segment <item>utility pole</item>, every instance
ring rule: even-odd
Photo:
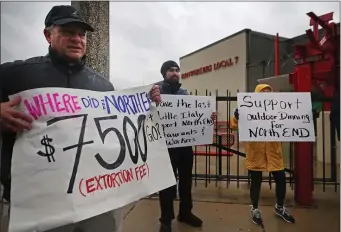
[[[88,59],[87,64],[96,71],[100,73],[108,79],[109,79],[109,1],[71,1],[71,5],[75,7],[83,16],[85,21],[91,25],[95,30],[94,32],[90,32],[87,36],[87,57]]]

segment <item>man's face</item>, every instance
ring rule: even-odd
[[[71,60],[77,60],[83,57],[86,51],[86,30],[82,28],[79,24],[69,24],[61,26],[57,25],[53,27],[53,29],[49,32],[45,30],[44,33],[47,40],[50,44],[52,48],[60,54]]]
[[[173,83],[179,82],[180,76],[180,69],[176,67],[171,67],[171,69],[170,67],[166,73],[165,78],[168,82]]]

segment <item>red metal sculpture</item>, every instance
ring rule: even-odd
[[[312,12],[306,13],[310,18],[310,26],[313,26],[313,30],[309,29],[306,33],[310,41],[303,45],[294,45],[294,57],[297,62],[292,73],[289,76],[289,81],[295,92],[310,92],[319,93],[327,98],[333,98],[335,94],[339,94],[340,80],[340,25],[329,21],[333,20],[333,13],[329,13],[318,17]],[[295,143],[295,169],[294,173],[296,182],[295,189],[295,197],[297,202],[301,205],[308,206],[312,204],[313,176],[313,169],[312,142]],[[330,103],[324,103],[324,110],[330,110]],[[324,35],[320,39],[319,26],[323,29]]]

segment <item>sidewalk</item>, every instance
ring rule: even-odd
[[[205,232],[262,232],[261,227],[254,224],[250,219],[249,215],[250,209],[250,205],[205,202],[194,202],[194,212],[204,220],[203,228],[199,229],[189,227],[174,220],[173,225],[173,232],[194,232],[198,231]],[[296,219],[296,224],[291,224],[287,223],[273,214],[273,206],[260,206],[266,232],[324,232],[340,232],[340,211],[338,206],[326,209],[320,209],[312,208],[308,209],[300,208],[288,208]],[[151,199],[141,201],[135,205],[134,209],[128,213],[124,221],[123,232],[136,232],[140,231],[153,232],[158,232],[159,222],[158,223],[159,211],[159,204],[157,200]],[[176,211],[178,205],[176,201]]]
[[[260,227],[252,223],[250,219],[249,193],[246,184],[241,184],[240,188],[235,188],[234,183],[229,186],[232,188],[226,188],[225,183],[221,183],[216,187],[214,181],[206,187],[201,183],[193,187],[194,213],[204,220],[203,228],[199,229],[194,228],[181,224],[174,220],[173,225],[173,232],[264,232]],[[260,208],[264,222],[265,232],[340,232],[340,190],[338,186],[337,192],[334,192],[334,187],[330,186],[326,187],[326,192],[323,192],[322,186],[316,186],[314,193],[314,203],[312,207],[308,208],[301,208],[294,205],[293,192],[288,185],[286,205],[297,221],[295,224],[288,224],[273,214],[274,200],[274,185],[271,190],[268,184],[264,183],[262,189],[260,203]],[[131,204],[125,207],[124,212],[125,218],[122,232],[158,232],[159,223],[158,219],[160,214],[158,199],[144,199],[135,204]],[[0,232],[7,232],[7,225],[8,221],[7,212],[7,206],[4,210],[5,215],[0,226]],[[178,206],[178,201],[175,201],[175,212],[177,212]],[[101,231],[99,224],[99,232]]]

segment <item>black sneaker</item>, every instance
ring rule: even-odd
[[[251,211],[251,213],[250,214],[253,222],[258,225],[262,225],[262,221],[261,214],[258,208],[253,208],[252,206]]]
[[[170,225],[164,224],[162,222],[159,230],[159,232],[171,232],[172,230]]]
[[[202,220],[193,214],[191,213],[184,215],[178,215],[177,220],[180,222],[185,223],[191,226],[196,227],[201,227],[203,222],[202,221]]]
[[[275,207],[275,214],[282,218],[285,221],[289,223],[295,223],[295,219],[291,216],[289,212],[285,207],[281,207],[276,204]]]

